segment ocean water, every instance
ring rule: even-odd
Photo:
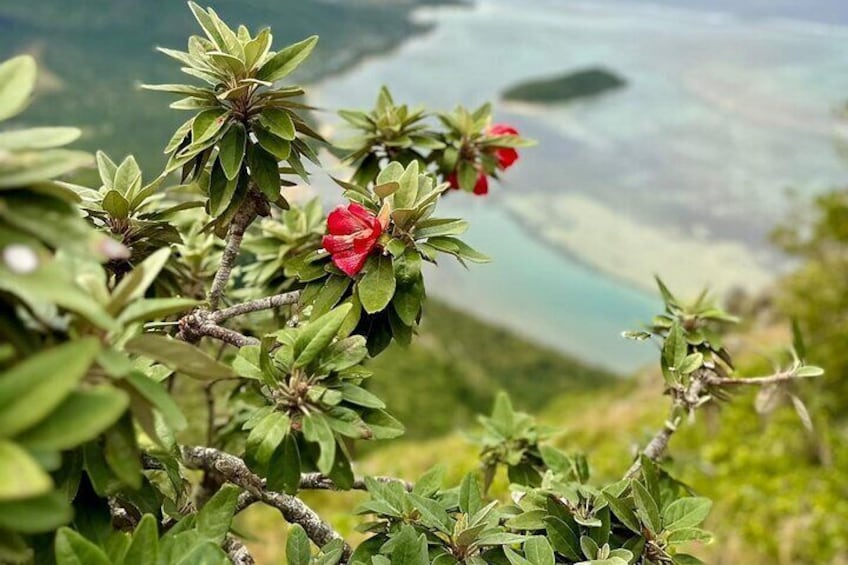
[[[559,348],[616,369],[629,371],[656,357],[650,345],[622,343],[619,333],[650,316],[659,305],[655,297],[616,277],[591,270],[592,258],[559,246],[518,225],[504,205],[526,192],[555,198],[576,193],[645,225],[673,226],[683,237],[703,241],[706,254],[711,241],[742,242],[764,270],[782,264],[767,242],[767,233],[790,209],[789,189],[808,196],[848,182],[848,162],[844,157],[845,123],[837,114],[848,98],[848,15],[842,3],[749,2],[570,2],[543,0],[517,3],[513,0],[481,0],[472,8],[443,8],[419,11],[418,18],[435,25],[430,33],[320,83],[313,102],[325,108],[370,107],[380,85],[389,84],[396,99],[446,109],[457,103],[471,106],[496,98],[505,88],[520,81],[588,66],[603,66],[626,78],[628,88],[590,101],[531,110],[496,103],[496,120],[516,124],[523,134],[540,140],[486,200],[459,195],[444,202],[450,211],[471,219],[470,241],[493,257],[494,263],[464,271],[449,266],[432,273],[431,293]],[[668,265],[668,269],[699,269],[698,255],[683,265]],[[537,217],[546,222],[564,221],[543,208]],[[704,284],[710,284],[711,274],[704,271]]]

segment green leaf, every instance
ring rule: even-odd
[[[16,115],[25,109],[29,102],[30,96],[35,85],[36,75],[36,63],[33,57],[29,55],[22,55],[10,59],[0,64],[0,122]]]
[[[538,509],[528,511],[513,517],[506,521],[506,526],[512,529],[519,530],[540,530],[546,527],[544,519],[548,514],[546,510],[542,509]]]
[[[798,368],[794,374],[797,377],[815,377],[823,375],[825,371],[821,367],[809,365]]]
[[[280,138],[287,141],[291,141],[295,139],[295,126],[290,114],[284,110],[277,108],[269,108],[262,111],[260,115],[260,121],[271,133]]]
[[[283,78],[296,69],[309,55],[315,46],[318,40],[318,36],[313,35],[278,52],[266,62],[262,66],[257,73],[256,78],[263,81],[274,82]]]
[[[682,553],[678,553],[673,556],[673,563],[676,565],[704,565],[704,562],[697,558],[691,555]]]
[[[294,344],[294,367],[304,367],[317,358],[334,339],[345,319],[352,307],[350,304],[343,304],[314,320],[311,320],[299,334]]]
[[[672,370],[681,365],[686,356],[688,347],[684,331],[678,320],[674,320],[663,345],[662,354],[662,364],[664,376],[668,382],[672,382],[677,379],[677,375]]]
[[[344,400],[349,403],[368,408],[375,408],[380,409],[385,408],[385,403],[377,396],[363,388],[344,381],[340,388]]]
[[[421,496],[428,497],[435,495],[440,489],[444,479],[445,471],[444,465],[439,464],[430,469],[416,481],[413,492]]]
[[[328,312],[338,303],[349,287],[352,281],[349,277],[345,276],[329,275],[325,280],[315,299],[312,303],[312,317],[318,317]]]
[[[685,543],[695,541],[707,543],[713,539],[712,535],[707,531],[697,528],[682,528],[671,531],[667,538],[670,544],[674,544]]]
[[[124,557],[123,562],[127,565],[156,565],[158,561],[159,537],[156,518],[151,514],[144,514],[136,527],[130,544]]]
[[[390,565],[429,565],[430,561],[428,556],[426,539],[423,534],[416,536],[416,531],[412,526],[404,525],[401,529],[400,533],[393,538],[394,544],[392,548]]]
[[[139,450],[132,418],[127,414],[104,433],[103,455],[108,466],[120,480],[134,490],[140,489],[142,482],[141,454]]]
[[[309,539],[303,527],[298,524],[294,524],[289,528],[286,543],[286,558],[289,565],[309,565],[312,561],[312,553]]]
[[[44,351],[32,356],[9,369],[0,379],[0,437],[11,437],[31,427],[41,421],[56,408],[84,377],[100,350],[100,344],[96,338],[83,338]]]
[[[290,425],[290,417],[285,413],[274,411],[267,415],[252,428],[247,438],[246,449],[251,461],[255,463],[256,470],[264,477],[267,473],[268,467],[274,453],[289,431]]]
[[[548,538],[557,552],[572,560],[582,560],[582,554],[579,544],[579,539],[577,530],[570,525],[565,521],[557,517],[552,516],[545,519],[547,527],[546,529]]]
[[[71,448],[93,439],[116,422],[129,406],[129,396],[122,391],[108,386],[97,386],[87,389],[71,392],[59,406],[37,425],[29,429],[17,438],[19,442],[31,449],[44,450],[63,450]]]
[[[446,534],[450,535],[452,528],[452,521],[445,510],[440,503],[434,500],[423,497],[413,492],[408,495],[410,500],[414,506],[419,512],[419,520],[425,525],[439,530]]]
[[[66,527],[63,527],[58,530],[55,540],[55,553],[57,565],[111,565],[110,561],[103,550],[93,543],[85,538],[77,532]]]
[[[678,373],[684,375],[691,374],[702,366],[704,362],[704,358],[703,354],[699,352],[696,352],[686,356],[677,368]]]
[[[585,536],[581,536],[579,541],[581,549],[585,557],[590,560],[596,560],[598,556],[599,551],[599,547],[595,541],[591,537],[583,535]]]
[[[504,547],[503,550],[508,560],[511,565],[535,565],[527,559],[526,559],[514,550],[509,547]]]
[[[317,443],[320,448],[320,454],[317,463],[318,470],[325,474],[329,474],[333,467],[335,456],[336,444],[334,435],[325,416],[320,413],[313,413],[303,418],[303,433],[305,438],[309,441]]]
[[[381,185],[393,182],[398,182],[405,171],[403,166],[398,162],[392,161],[383,169],[379,173],[375,181],[375,185]]]
[[[467,220],[446,218],[433,218],[416,223],[414,234],[416,239],[420,239],[438,236],[445,236],[460,235],[466,232],[469,225]]]
[[[185,298],[152,298],[150,299],[136,300],[123,309],[118,317],[118,321],[123,324],[129,324],[134,322],[157,321],[174,314],[185,312],[203,303],[197,300]]]
[[[503,532],[497,532],[499,533],[486,534],[477,539],[477,546],[487,546],[510,545],[521,543],[528,538],[527,536]]]
[[[136,299],[143,297],[146,291],[156,278],[168,260],[171,252],[169,248],[162,248],[152,254],[139,264],[127,275],[121,281],[115,288],[107,308],[108,312],[113,315],[118,314],[127,304]]]
[[[32,558],[32,554],[28,544],[20,534],[2,529],[0,532],[0,560],[5,560],[10,563],[26,563]]]
[[[270,462],[267,480],[269,489],[294,494],[298,491],[300,483],[300,473],[301,469],[299,449],[296,440],[292,434],[288,434],[274,453]]]
[[[258,142],[261,147],[270,153],[280,161],[287,160],[291,155],[292,146],[290,142],[281,138],[262,127],[254,127],[253,132],[256,136]]]
[[[641,534],[641,527],[637,516],[629,504],[625,501],[605,491],[604,496],[610,507],[614,515],[629,529],[635,533]]]
[[[398,180],[399,188],[394,192],[393,199],[393,205],[395,209],[401,209],[413,207],[417,198],[418,186],[419,164],[417,160],[413,160],[406,168],[404,172]]]
[[[239,494],[241,489],[234,485],[228,484],[221,487],[215,494],[200,510],[197,515],[196,528],[199,535],[219,545],[223,542],[226,535],[229,531]]]
[[[53,485],[51,478],[31,456],[18,445],[7,440],[0,440],[0,501],[12,500],[29,498],[49,492]]]
[[[244,127],[241,123],[234,122],[229,128],[221,140],[219,146],[219,154],[218,158],[227,179],[232,180],[238,176],[245,153],[246,149],[246,133]]]
[[[400,187],[399,183],[393,181],[382,184],[376,185],[373,189],[375,194],[382,199],[384,199],[396,192]]]
[[[459,500],[459,507],[461,511],[470,516],[475,514],[483,507],[479,484],[475,474],[469,473],[464,476],[460,485]]]
[[[133,338],[125,344],[126,351],[147,357],[161,363],[178,372],[199,380],[215,380],[233,377],[231,369],[213,358],[193,345],[158,334],[146,333]]]
[[[247,154],[251,178],[257,185],[268,200],[275,203],[280,197],[281,182],[277,158],[258,145],[254,144],[249,144]]]
[[[27,150],[48,149],[65,145],[74,141],[79,138],[81,132],[78,128],[68,127],[36,127],[27,129],[8,131],[0,133],[0,150],[17,151]]]
[[[4,164],[4,170],[0,178],[0,188],[21,187],[53,179],[58,176],[63,175],[81,167],[90,165],[92,161],[91,155],[85,152],[60,149],[50,149],[37,152],[26,153],[26,158],[7,160]]]
[[[526,540],[523,545],[525,557],[534,565],[555,565],[554,551],[548,541],[543,536],[533,536]]]
[[[44,495],[20,500],[13,500],[0,502],[0,528],[26,533],[39,533],[53,530],[70,521],[73,516],[73,510],[64,493],[58,491],[54,491]]]
[[[367,272],[357,284],[357,291],[359,299],[365,311],[372,314],[383,310],[388,305],[395,293],[396,285],[394,270],[391,257],[380,255],[369,267]]]
[[[166,424],[174,431],[180,431],[186,428],[187,422],[179,407],[172,396],[164,389],[162,385],[138,371],[133,371],[126,376],[126,380],[132,387],[136,391],[148,402],[160,412]]]
[[[354,335],[338,341],[332,344],[324,350],[317,371],[321,374],[326,374],[333,371],[339,372],[350,368],[362,362],[367,355],[366,337],[359,335]]]
[[[645,487],[637,481],[632,481],[631,486],[637,510],[644,524],[650,529],[652,533],[657,534],[662,530],[662,526],[657,503]]]
[[[113,189],[123,195],[129,198],[141,187],[141,171],[134,157],[131,155],[124,159],[124,160],[116,170],[113,183]]]
[[[645,486],[653,499],[657,501],[661,500],[661,497],[659,481],[659,470],[657,464],[647,455],[643,453],[639,455],[641,472]]]
[[[198,146],[211,139],[220,131],[230,118],[229,113],[225,110],[216,108],[200,112],[195,118],[192,124],[192,146]]]
[[[405,430],[404,426],[396,419],[383,410],[371,410],[363,415],[363,420],[372,432],[373,439],[391,439],[402,436]]]
[[[707,517],[711,509],[712,503],[709,499],[701,497],[684,497],[674,501],[665,508],[662,515],[664,529],[670,531],[687,528],[693,528],[699,526]]]
[[[214,19],[203,9],[194,2],[189,1],[188,4],[195,18],[207,36],[218,48],[223,50],[227,48],[226,43],[217,26]]]
[[[114,181],[117,170],[117,166],[104,151],[97,151],[96,156],[96,161],[100,177],[103,184],[108,190],[114,188]]]
[[[246,177],[241,177],[228,180],[220,161],[215,162],[210,173],[208,195],[209,193],[209,213],[214,217],[221,216],[229,207],[232,202],[235,195],[239,188],[246,185]]]

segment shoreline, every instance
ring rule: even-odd
[[[654,275],[659,275],[667,285],[681,294],[694,296],[706,287],[717,299],[725,298],[731,291],[740,289],[747,293],[756,294],[770,287],[779,275],[761,265],[754,253],[740,242],[724,241],[716,252],[716,241],[699,241],[693,238],[681,238],[677,249],[674,242],[667,245],[667,249],[658,251],[648,243],[643,243],[644,237],[653,238],[662,237],[662,232],[649,226],[642,226],[641,238],[637,230],[624,230],[630,232],[626,239],[633,242],[632,246],[654,249],[647,255],[657,257],[665,255],[663,251],[682,254],[693,249],[703,252],[708,261],[721,262],[725,255],[738,251],[743,254],[737,257],[752,266],[745,271],[730,268],[726,271],[734,276],[710,280],[705,277],[695,277],[699,282],[693,282],[693,277],[685,276],[692,270],[690,265],[652,269],[646,266],[642,275],[631,269],[617,269],[612,266],[616,255],[606,252],[597,253],[598,256],[605,257],[606,261],[591,260],[592,249],[582,247],[574,236],[567,240],[564,232],[579,233],[579,228],[558,231],[559,238],[543,233],[538,226],[545,223],[545,217],[534,218],[508,197],[499,204],[510,219],[533,240],[569,260],[576,262],[602,277],[612,280],[650,297],[655,297],[657,293]],[[553,206],[559,206],[566,202],[570,205],[584,206],[582,211],[606,208],[583,195],[571,194],[563,196]],[[609,235],[611,221],[596,217],[583,222],[593,223],[594,235],[585,237],[583,242],[604,240],[604,235]],[[558,219],[564,224],[574,223],[573,215],[558,215]],[[710,272],[709,268],[697,265],[696,272]],[[614,214],[606,210],[611,218]]]

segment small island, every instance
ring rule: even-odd
[[[626,83],[625,79],[603,68],[588,68],[549,78],[526,81],[511,87],[503,93],[504,100],[518,102],[551,104],[565,102],[577,99],[595,96],[606,92],[624,87]]]

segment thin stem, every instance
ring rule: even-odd
[[[300,291],[297,290],[289,292],[270,296],[250,301],[219,310],[211,314],[210,318],[213,322],[218,323],[237,316],[259,311],[273,309],[281,306],[293,304],[297,302],[300,296]]]
[[[642,452],[646,456],[653,461],[657,461],[666,450],[670,439],[676,430],[676,425],[667,420],[662,429],[658,431],[650,441]],[[641,457],[635,460],[623,478],[631,479],[636,476],[641,469]]]
[[[715,386],[763,386],[783,383],[805,377],[800,377],[795,374],[795,369],[784,371],[769,376],[746,378],[736,378],[720,377],[715,375],[711,376],[707,379],[708,384]]]
[[[211,337],[222,341],[239,348],[248,345],[257,345],[261,342],[257,338],[246,336],[236,331],[211,323],[206,323],[197,327],[192,330],[198,335]]]
[[[721,376],[713,369],[703,368],[691,375],[689,383],[684,387],[680,385],[676,388],[669,389],[674,399],[670,417],[665,423],[663,428],[656,433],[641,453],[653,461],[658,461],[666,451],[671,437],[676,431],[679,418],[679,414],[687,412],[691,414],[697,409],[711,400],[710,387],[717,388],[741,386],[765,386],[784,383],[794,380],[806,378],[797,374],[797,366],[780,371],[768,376],[749,378],[733,378]],[[637,458],[625,474],[625,478],[633,478],[641,470],[641,458]]]
[[[240,250],[243,237],[247,228],[258,214],[252,201],[248,199],[234,216],[227,231],[225,247],[208,296],[209,310],[216,310],[228,282]]]
[[[326,523],[308,506],[299,498],[282,493],[266,490],[263,479],[252,472],[242,460],[235,456],[212,448],[202,447],[184,447],[180,448],[183,462],[189,468],[215,472],[228,481],[246,490],[251,497],[244,496],[239,502],[241,507],[247,507],[253,498],[279,510],[286,521],[299,524],[303,527],[309,537],[316,545],[321,546],[338,539],[344,539]],[[351,554],[351,547],[344,543],[343,560],[347,560]]]

